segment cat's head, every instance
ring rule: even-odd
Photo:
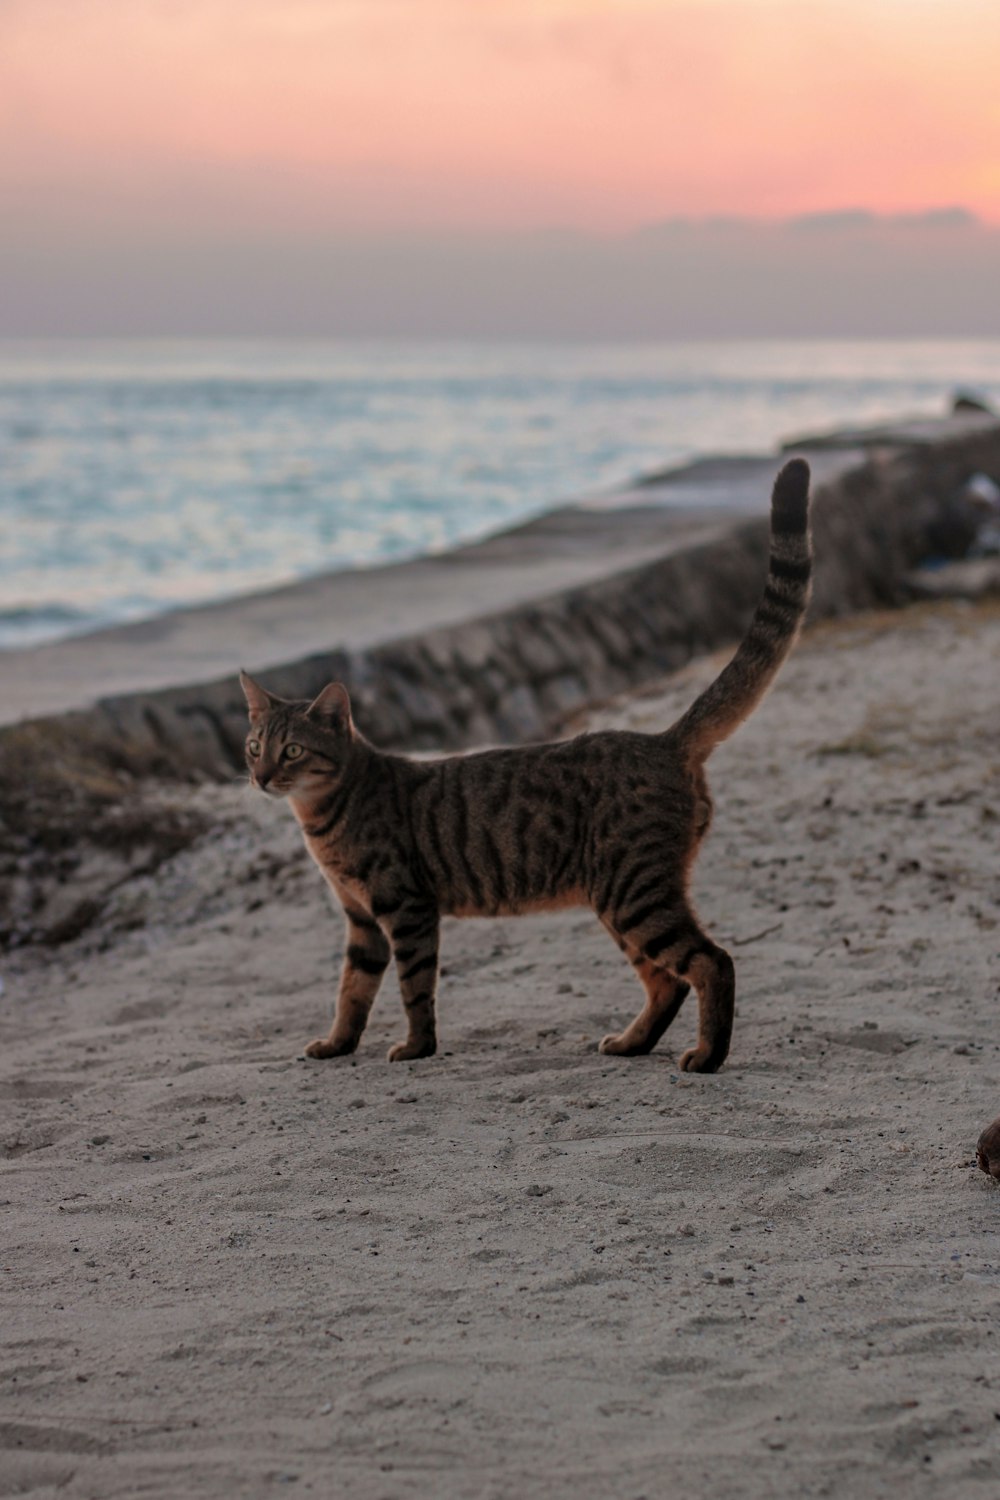
[[[345,767],[355,735],[347,689],[340,683],[329,683],[312,702],[287,701],[267,691],[242,671],[239,678],[247,703],[250,725],[244,748],[251,784],[270,795],[307,797],[328,787]]]

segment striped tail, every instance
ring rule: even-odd
[[[766,693],[795,642],[809,601],[812,557],[809,527],[809,466],[803,459],[793,459],[780,470],[772,492],[769,568],[764,592],[744,637],[731,661],[670,731],[689,760],[701,762],[749,716]]]

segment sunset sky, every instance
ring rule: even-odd
[[[727,215],[767,220],[857,206],[888,214],[959,204],[1000,227],[1000,0],[0,0],[0,254],[29,257],[130,249],[182,247],[189,255],[218,241],[254,245],[357,234],[518,232],[558,228],[614,237],[665,219]]]

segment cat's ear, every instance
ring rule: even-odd
[[[343,731],[349,731],[352,727],[350,698],[346,687],[340,683],[333,682],[326,685],[306,710],[306,716],[333,728]]]
[[[239,680],[247,702],[249,717],[252,723],[267,716],[273,708],[280,700],[256,683],[246,672],[241,670]]]

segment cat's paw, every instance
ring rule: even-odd
[[[357,1042],[353,1040],[346,1041],[342,1040],[331,1041],[326,1038],[317,1038],[304,1047],[303,1052],[305,1057],[315,1059],[325,1059],[350,1053],[355,1050]]]
[[[699,1046],[685,1051],[680,1058],[678,1065],[681,1071],[690,1072],[714,1073],[722,1064],[724,1057],[714,1057],[710,1048],[703,1046]]]
[[[619,1034],[608,1034],[601,1041],[598,1048],[599,1052],[608,1055],[633,1056],[646,1055],[652,1051],[656,1038],[645,1037],[639,1040],[629,1040],[627,1031]]]
[[[436,1039],[432,1038],[413,1042],[409,1040],[394,1044],[387,1053],[388,1061],[393,1062],[403,1060],[411,1060],[431,1056],[436,1052]]]

